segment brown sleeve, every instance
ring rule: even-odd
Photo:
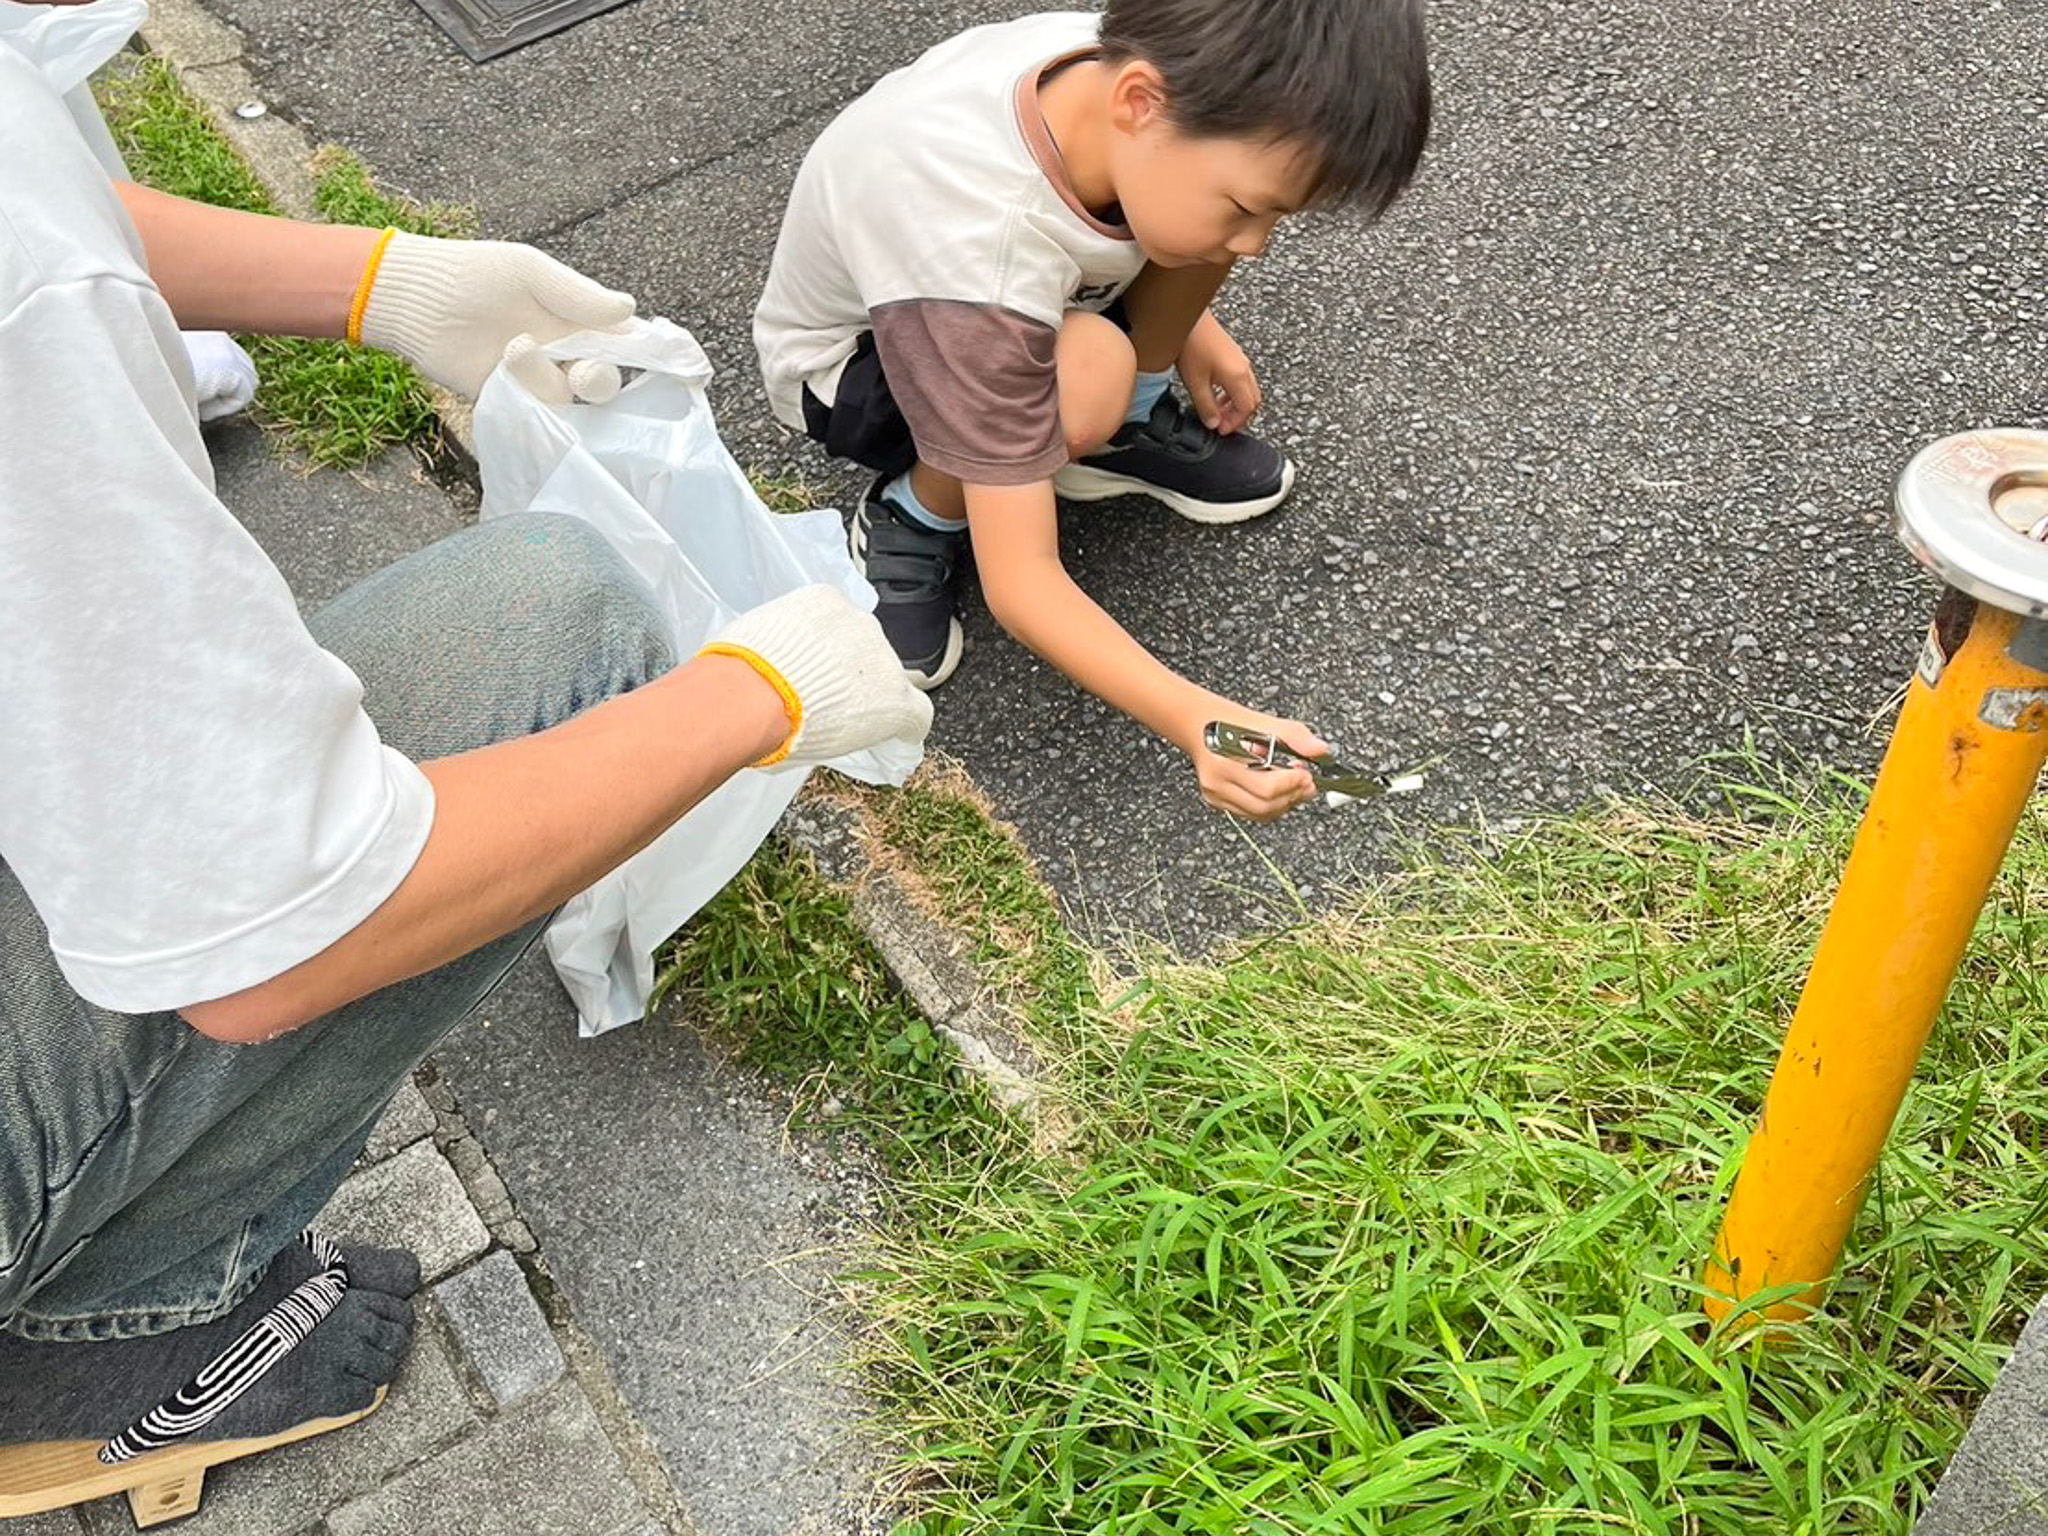
[[[1047,479],[1069,459],[1058,413],[1056,330],[1042,322],[998,306],[956,300],[909,300],[878,306],[869,315],[884,375],[925,465],[971,484],[1020,485]]]

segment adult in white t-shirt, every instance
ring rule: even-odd
[[[820,761],[929,723],[872,619],[822,587],[742,617],[720,648],[675,665],[646,591],[580,521],[540,516],[492,521],[399,562],[302,622],[282,577],[215,494],[179,327],[354,338],[398,352],[439,382],[471,394],[501,358],[545,397],[567,400],[570,383],[533,343],[625,319],[633,303],[525,246],[428,240],[211,210],[108,179],[30,56],[0,42],[0,718],[0,1487],[0,1514],[16,1514],[162,1478],[167,1457],[193,1465],[371,1405],[408,1345],[416,1267],[405,1254],[289,1245],[350,1165],[383,1105],[428,1048],[496,983],[555,906],[633,853],[739,768]],[[261,1316],[264,1330],[204,1373]],[[590,394],[617,384],[572,373]]]

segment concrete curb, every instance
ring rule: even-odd
[[[299,219],[316,217],[311,146],[297,125],[270,113],[247,119],[237,115],[238,107],[263,101],[256,81],[243,62],[244,44],[240,34],[192,0],[154,0],[139,36],[149,52],[171,64],[184,88],[206,109],[215,126],[240,153],[282,212]]]
[[[992,1001],[996,988],[973,966],[969,941],[917,909],[899,883],[868,858],[855,813],[816,794],[806,794],[785,815],[781,835],[814,858],[823,876],[848,894],[856,921],[892,975],[937,1032],[958,1050],[963,1069],[985,1082],[997,1104],[1027,1120],[1039,1141],[1059,1138],[1042,1110],[1046,1097],[1044,1064]],[[167,62],[283,212],[299,218],[317,218],[312,163],[317,147],[295,123],[271,111],[246,119],[236,109],[264,98],[245,62],[243,35],[210,13],[199,0],[154,0],[140,35],[147,50]],[[437,389],[434,402],[448,441],[470,470],[476,462],[468,403]],[[486,1165],[464,1158],[456,1164],[488,1219],[503,1205],[503,1185]],[[531,1237],[515,1219],[499,1237],[517,1254],[531,1255]]]
[[[1047,1070],[1024,1036],[1006,1019],[993,1000],[997,989],[974,964],[968,939],[919,908],[896,879],[867,856],[856,811],[814,791],[800,796],[783,818],[779,831],[796,848],[811,855],[823,877],[848,895],[854,919],[894,979],[940,1035],[957,1049],[963,1069],[983,1082],[998,1105],[1025,1120],[1039,1134],[1049,1132]]]

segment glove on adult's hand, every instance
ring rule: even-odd
[[[610,364],[574,363],[566,371],[538,354],[538,346],[579,330],[616,330],[634,314],[633,296],[608,289],[533,247],[510,242],[452,240],[394,233],[366,269],[349,332],[351,340],[398,354],[434,381],[472,400],[502,358],[541,399],[565,404],[573,394],[601,403],[618,392],[619,376]]]
[[[932,702],[908,682],[901,664],[873,616],[854,606],[838,588],[815,584],[794,591],[743,614],[702,649],[704,653],[737,657],[752,666],[782,697],[792,723],[791,735],[781,748],[752,766],[814,765],[897,737],[922,744],[932,721]]]
[[[253,359],[232,337],[220,332],[186,332],[182,335],[193,369],[196,388],[197,415],[203,424],[237,414],[249,406],[260,383]]]

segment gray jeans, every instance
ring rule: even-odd
[[[6,866],[0,863],[0,1325],[28,1338],[89,1340],[156,1333],[221,1315],[245,1296],[271,1258],[317,1215],[360,1152],[379,1113],[424,1055],[500,981],[544,926],[535,922],[427,975],[388,987],[270,1043],[231,1047],[200,1036],[174,1014],[120,1015],[92,1006],[68,987],[49,952],[46,930]],[[316,639],[355,670],[384,740],[418,761],[537,732],[660,675],[674,664],[649,594],[600,537],[573,519],[534,514],[495,520],[455,535],[366,579],[308,620]]]

